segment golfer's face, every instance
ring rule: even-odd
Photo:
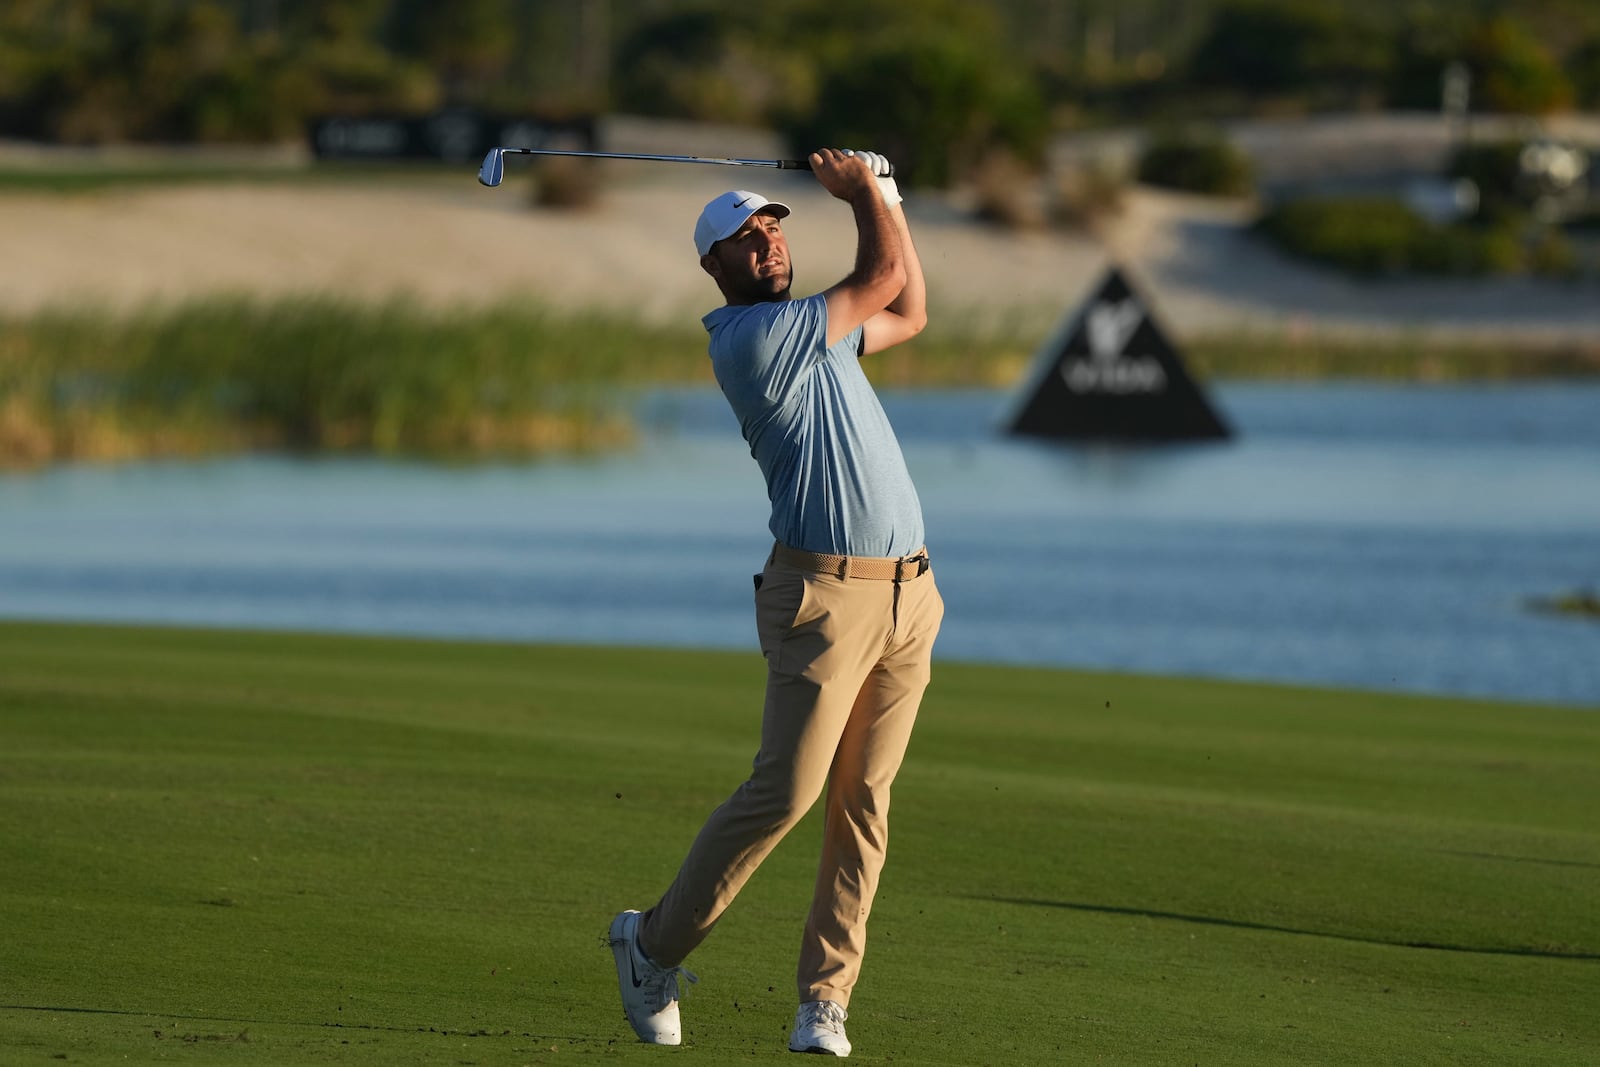
[[[749,218],[739,230],[719,244],[719,258],[730,279],[741,291],[756,299],[768,299],[788,291],[793,280],[789,252],[779,219],[771,215],[758,213]]]

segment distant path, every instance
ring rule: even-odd
[[[0,258],[0,312],[89,303],[125,308],[222,292],[273,296],[308,292],[371,300],[402,296],[435,305],[478,304],[525,296],[561,306],[617,309],[655,320],[693,321],[715,303],[715,290],[696,265],[689,231],[701,203],[732,185],[760,188],[796,207],[789,225],[800,290],[815,291],[849,270],[853,246],[850,216],[804,176],[718,168],[623,163],[612,165],[600,207],[590,212],[535,211],[526,207],[527,186],[516,176],[499,190],[482,189],[468,172],[459,182],[217,185],[125,188],[76,195],[0,194],[0,227],[10,254]],[[1179,335],[1238,329],[1393,329],[1593,342],[1600,337],[1600,286],[1527,280],[1360,282],[1290,261],[1246,235],[1247,207],[1140,190],[1105,236],[1108,243],[1147,285],[1164,319]],[[1108,263],[1106,245],[1080,233],[1014,234],[974,223],[938,199],[913,195],[908,203],[939,317],[1028,337],[1042,334],[1080,298]]]
[[[1147,193],[1109,239],[1139,268],[1159,300],[1164,315],[1179,332],[1204,333],[1240,328],[1354,332],[1403,330],[1422,334],[1600,345],[1600,283],[1555,281],[1536,278],[1363,280],[1292,259],[1248,233],[1249,209],[1192,198]]]
[[[458,188],[433,184],[229,184],[122,189],[76,195],[0,194],[0,230],[14,254],[0,258],[0,309],[16,312],[52,305],[95,303],[125,308],[225,291],[272,295],[313,292],[371,300],[403,295],[438,305],[487,303],[523,294],[563,306],[614,307],[655,319],[697,317],[716,302],[715,286],[699,271],[690,232],[700,206],[734,181],[758,186],[794,204],[791,226],[800,287],[822,288],[849,270],[854,247],[850,216],[805,178],[757,172],[696,168],[646,183],[611,182],[599,208],[590,212],[535,211],[526,207],[527,187],[514,179],[498,190],[483,189],[466,173]],[[949,308],[969,306],[999,316],[1024,308],[1054,310],[1075,299],[1104,258],[1093,243],[1045,236],[1017,238],[968,224],[948,212],[931,211],[919,227],[933,284]]]

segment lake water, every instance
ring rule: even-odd
[[[1600,705],[1600,622],[1531,612],[1526,601],[1600,585],[1600,385],[1557,383],[1460,387],[1220,385],[1213,397],[1240,434],[1231,444],[1149,448],[1069,447],[1007,439],[994,430],[1009,398],[992,391],[885,395],[923,500],[932,555],[949,612],[936,655],[947,660],[1042,664]],[[462,468],[369,460],[235,459],[106,467],[72,466],[0,478],[0,617],[104,620],[495,639],[755,649],[750,580],[769,548],[763,485],[721,397],[712,390],[655,392],[638,403],[648,433],[635,451],[586,460]]]

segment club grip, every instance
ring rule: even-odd
[[[808,160],[786,159],[776,160],[778,169],[785,170],[802,170],[809,171],[812,169]],[[893,177],[895,172],[892,162],[889,167],[889,177]]]

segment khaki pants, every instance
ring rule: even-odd
[[[816,573],[770,558],[757,580],[756,619],[768,674],[761,742],[750,777],[708,818],[669,890],[643,918],[640,937],[643,950],[660,966],[676,966],[704,940],[754,870],[827,788],[826,820],[819,871],[799,955],[798,986],[800,1001],[829,1000],[847,1008],[865,948],[865,927],[885,857],[891,784],[901,764],[930,671],[930,655],[944,607],[930,570],[897,581]]]

